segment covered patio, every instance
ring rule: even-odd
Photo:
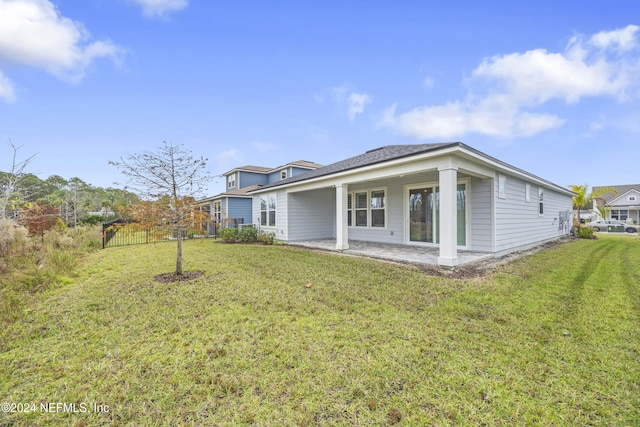
[[[400,262],[421,264],[437,266],[440,252],[438,247],[420,247],[411,245],[407,245],[351,240],[350,239],[348,249],[342,250],[336,249],[335,239],[318,239],[292,242],[288,243],[292,245],[343,253],[368,257],[373,258]],[[492,258],[495,254],[485,252],[458,250],[458,265],[462,265],[476,262],[485,259]]]

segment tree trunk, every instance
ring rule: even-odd
[[[176,274],[181,276],[183,272],[182,267],[182,231],[180,227],[178,227],[177,230],[177,251],[176,270]]]

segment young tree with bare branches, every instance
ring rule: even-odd
[[[117,167],[126,178],[125,189],[136,192],[148,203],[138,206],[133,206],[130,211],[133,218],[144,224],[158,225],[162,223],[168,223],[173,227],[177,241],[176,275],[180,277],[183,273],[182,264],[182,239],[185,231],[199,222],[194,216],[198,214],[196,196],[203,194],[210,179],[209,175],[205,170],[207,158],[193,158],[191,151],[182,146],[165,142],[153,152],[145,151],[120,158],[120,161],[110,161],[109,164]]]
[[[19,184],[25,178],[27,168],[36,156],[34,155],[30,156],[22,160],[18,160],[18,153],[22,146],[16,147],[10,139],[8,144],[11,148],[12,152],[10,168],[7,172],[0,172],[0,218],[3,218],[7,216],[9,209],[14,210],[15,198]]]

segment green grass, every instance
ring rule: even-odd
[[[640,426],[640,241],[626,236],[601,236],[599,240],[576,240],[505,265],[487,277],[465,281],[429,276],[415,268],[282,246],[228,245],[205,241],[184,242],[185,270],[205,270],[202,279],[171,284],[156,284],[152,276],[173,270],[176,244],[166,243],[109,249],[88,256],[74,281],[42,293],[0,336],[0,401],[38,404],[36,413],[0,414],[0,425],[93,425],[168,426],[183,425],[330,426],[397,425],[476,426]],[[41,413],[39,404],[52,402],[107,405],[107,413]]]

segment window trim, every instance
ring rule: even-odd
[[[231,188],[236,186],[236,173],[234,173],[228,176],[228,188]]]
[[[628,197],[628,201],[630,201],[635,202],[637,199],[635,195],[629,195]]]
[[[506,199],[507,197],[507,177],[504,175],[499,174],[498,177],[498,198],[502,199]]]
[[[410,190],[415,189],[432,188],[434,196],[434,215],[433,220],[436,221],[436,206],[435,196],[438,189],[439,192],[439,181],[431,181],[429,182],[423,182],[408,184],[403,186],[404,198],[403,204],[404,206],[403,210],[404,224],[404,244],[411,245],[429,247],[439,247],[441,243],[435,243],[436,238],[434,233],[434,242],[418,242],[410,240],[409,229],[409,205],[408,200]],[[473,185],[470,177],[457,178],[456,187],[464,183],[465,189],[465,245],[457,245],[458,250],[468,250],[471,246],[472,234],[471,225],[473,221],[471,204]]]
[[[287,178],[287,170],[282,170],[281,173],[281,180],[283,180]]]
[[[352,229],[381,230],[388,230],[388,187],[384,186],[385,187],[379,187],[355,190],[348,192],[347,213],[348,220],[347,221],[348,227]],[[383,190],[384,194],[383,208],[371,208],[371,193]],[[372,210],[383,210],[384,214],[384,226],[382,227],[372,226]],[[357,213],[359,211],[366,211],[366,225],[356,225]],[[358,208],[356,194],[366,194],[366,208]]]
[[[268,193],[266,194],[260,195],[259,202],[259,218],[260,218],[259,222],[261,227],[268,228],[277,228],[277,193]],[[269,224],[271,216],[270,213],[273,213],[273,225]],[[271,209],[271,197],[273,197],[274,205],[273,209]],[[266,209],[262,209],[262,203],[264,199]],[[265,214],[265,220],[263,223],[262,217],[263,211]]]
[[[629,218],[629,210],[627,209],[612,209],[610,215],[611,220],[619,221],[624,222]],[[620,218],[623,216],[623,212],[624,212],[625,219]]]
[[[540,216],[544,216],[544,188],[540,187],[538,187],[538,215]]]
[[[220,225],[222,221],[222,201],[220,200],[214,200],[213,203],[213,215],[214,221],[216,221],[218,225]]]

